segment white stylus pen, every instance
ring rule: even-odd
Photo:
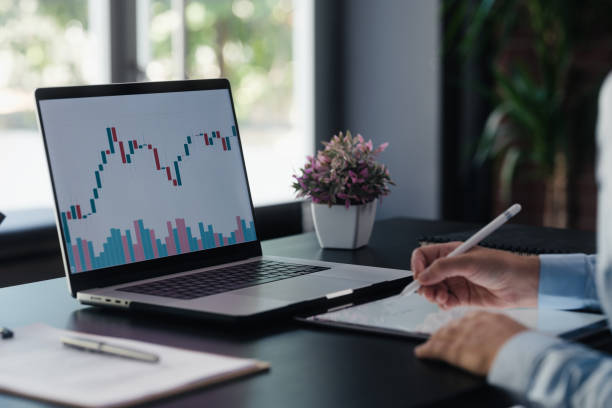
[[[520,212],[522,208],[520,204],[513,204],[513,205],[477,232],[447,255],[447,257],[452,257],[466,252],[478,244],[514,216]],[[406,286],[401,293],[401,295],[409,295],[417,291],[421,286],[417,280],[415,280]]]

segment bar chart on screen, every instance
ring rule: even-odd
[[[158,112],[147,112],[143,106],[142,95],[110,97],[101,104],[100,98],[90,101],[78,99],[80,110],[91,101],[91,106],[69,122],[63,121],[45,125],[58,203],[60,220],[70,269],[74,273],[216,248],[256,240],[256,236],[236,127],[228,96],[210,93],[220,91],[201,91],[194,103],[185,103],[184,98],[170,94],[148,95],[146,102]],[[117,98],[124,98],[121,111],[116,110]],[[99,114],[88,120],[87,112],[93,109]],[[101,106],[106,115],[99,115]]]

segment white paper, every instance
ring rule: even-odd
[[[501,309],[466,307],[458,307],[444,311],[418,294],[413,294],[406,296],[399,295],[368,303],[331,312],[318,315],[311,319],[315,320],[354,324],[413,333],[431,334],[452,320],[457,319],[474,310],[486,310],[507,315],[529,327],[553,335],[558,335],[605,319],[603,315],[547,309]]]
[[[167,394],[176,389],[183,388],[217,378],[257,369],[259,363],[255,360],[241,359],[116,338],[97,336],[57,329],[41,324],[35,324],[14,330],[13,339],[0,341],[0,389],[15,393],[79,406],[104,407],[118,406],[159,395]],[[88,352],[64,346],[59,339],[66,335],[105,341],[115,345],[128,347],[160,355],[160,363],[150,363],[103,354]]]

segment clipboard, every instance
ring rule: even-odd
[[[269,364],[258,360],[232,357],[132,340],[60,330],[43,324],[34,324],[16,329],[14,338],[2,341],[2,352],[0,356],[0,391],[34,399],[78,407],[99,407],[114,408],[135,405],[191,390],[268,370]],[[109,355],[78,350],[64,346],[60,340],[62,336],[77,336],[152,353],[161,357],[157,363],[146,362]]]

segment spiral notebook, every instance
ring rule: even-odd
[[[548,254],[581,253],[592,254],[596,252],[596,245],[595,232],[553,228],[527,226],[518,224],[506,224],[482,241],[479,245],[486,247],[510,251],[525,254]],[[458,241],[464,241],[474,234],[478,229],[461,232],[421,237],[418,242],[422,245]]]

